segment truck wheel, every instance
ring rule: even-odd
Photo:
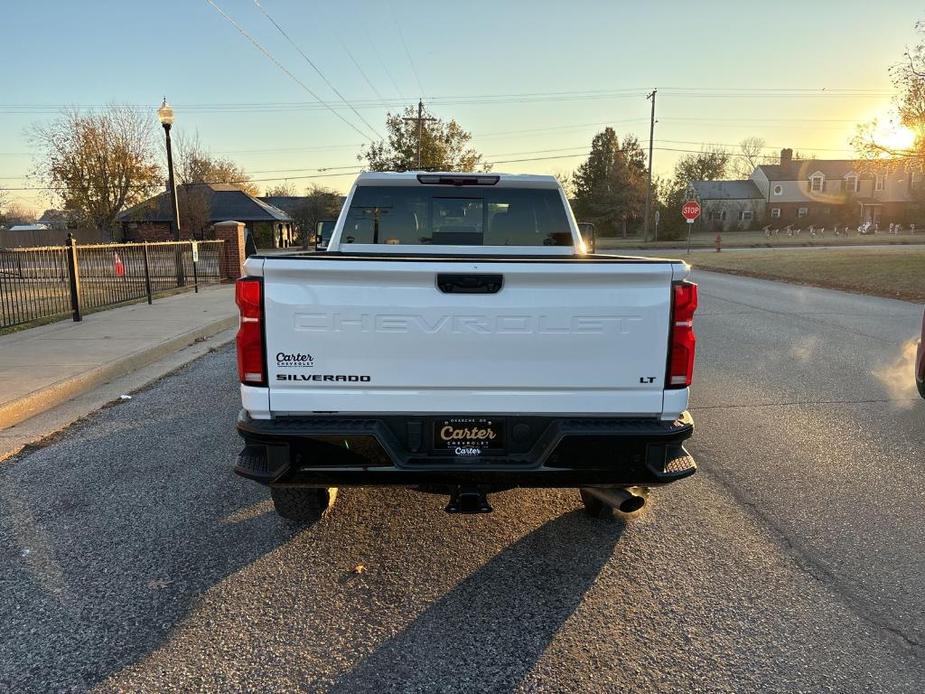
[[[271,494],[275,509],[280,516],[289,520],[305,523],[313,523],[322,518],[332,507],[335,501],[338,488],[271,487]]]

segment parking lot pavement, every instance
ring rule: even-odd
[[[701,284],[703,310],[696,318],[703,348],[698,355],[699,380],[691,403],[699,426],[692,448],[712,475],[781,535],[809,570],[836,587],[854,608],[925,654],[925,530],[920,520],[925,512],[921,478],[925,471],[925,402],[918,396],[913,379],[914,342],[921,325],[923,307],[905,302],[696,271],[694,276]]]
[[[901,304],[840,305],[837,293],[781,295],[753,280],[704,275],[695,415],[700,426],[692,446],[702,465],[697,476],[654,493],[651,506],[628,525],[586,518],[573,490],[519,490],[493,495],[493,515],[447,516],[444,497],[403,489],[344,489],[331,516],[305,529],[275,516],[264,489],[233,477],[229,468],[239,446],[232,427],[238,405],[232,351],[220,350],[63,432],[45,446],[0,464],[0,689],[129,691],[242,689],[360,691],[747,691],[920,692],[925,675],[917,594],[922,596],[921,494],[910,484],[922,465],[921,404],[890,390],[877,375],[905,334],[907,308]],[[878,505],[862,507],[870,484],[890,473]],[[827,459],[824,442],[838,439]]]

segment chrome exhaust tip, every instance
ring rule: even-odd
[[[636,494],[625,488],[600,488],[588,487],[581,490],[596,498],[611,507],[627,514],[633,513],[643,508],[647,502],[645,493]]]

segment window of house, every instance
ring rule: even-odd
[[[798,208],[798,218],[803,218],[807,216],[808,214],[808,208],[806,207],[802,207]]]
[[[778,184],[773,187],[773,194],[776,195],[782,195],[783,190],[781,185]]]
[[[875,191],[883,191],[884,189],[885,177],[881,175],[875,175]]]
[[[911,190],[916,190],[919,185],[919,176],[916,171],[909,172],[909,186]]]
[[[844,190],[847,192],[858,192],[858,177],[852,174],[845,176],[844,181]]]
[[[752,221],[755,213],[751,210],[742,210],[739,215],[739,221]]]
[[[779,208],[771,208],[770,213],[771,218],[775,219],[779,219],[781,216],[781,209]]]
[[[824,176],[820,174],[819,175],[815,175],[810,178],[810,190],[813,192],[823,192],[824,188]]]
[[[718,211],[720,210],[713,210],[710,215],[710,219],[713,221],[726,221],[726,210]]]
[[[830,206],[826,206],[822,208],[822,213],[827,216],[831,214],[832,209]]]

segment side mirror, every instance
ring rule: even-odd
[[[315,251],[326,251],[329,240],[335,226],[335,222],[331,220],[324,220],[316,223],[315,232]],[[326,239],[325,232],[329,235]]]

